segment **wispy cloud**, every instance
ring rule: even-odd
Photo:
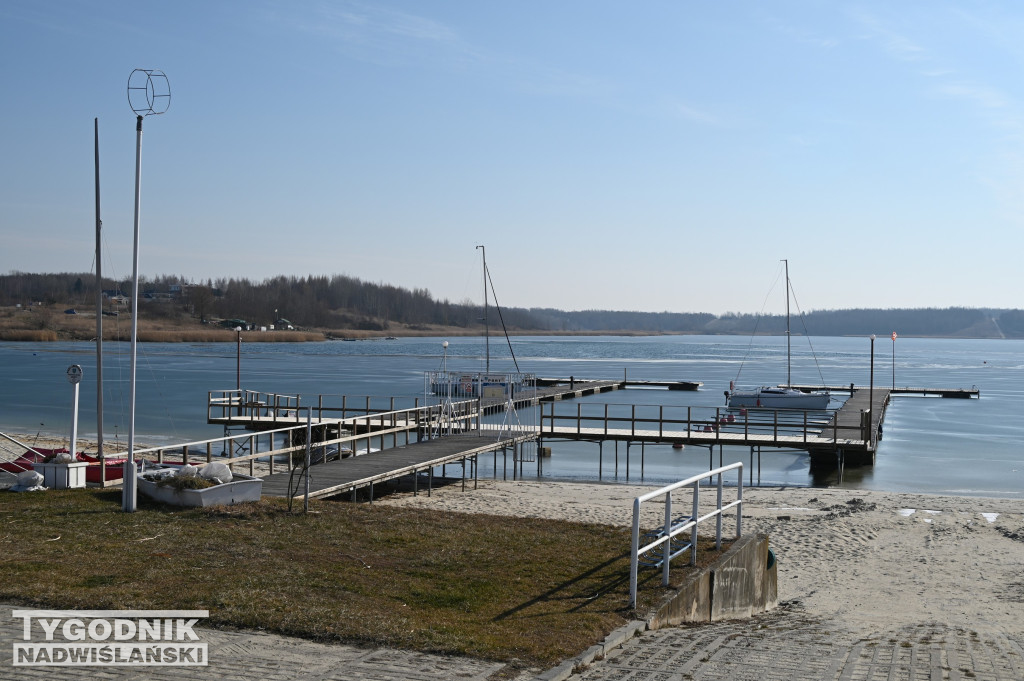
[[[762,20],[774,31],[798,43],[824,49],[831,49],[841,45],[841,40],[835,36],[823,34],[797,25],[791,22],[784,20],[778,15],[761,14]]]
[[[928,55],[925,49],[911,38],[897,31],[873,14],[858,9],[850,11],[850,15],[866,32],[865,37],[876,42],[887,52],[898,59],[915,62],[926,60]]]
[[[261,7],[262,22],[328,41],[335,49],[345,52],[362,61],[379,64],[421,63],[425,60],[464,60],[473,56],[473,51],[453,27],[435,19],[393,8],[351,0],[336,2],[297,3],[272,0]]]
[[[390,8],[354,2],[346,2],[338,4],[319,4],[314,11],[314,22],[306,25],[309,30],[366,43],[379,42],[393,38],[417,41],[434,45],[458,46],[460,41],[456,32],[450,27],[435,20]]]
[[[877,16],[858,10],[850,15],[862,26],[868,30],[867,37],[875,41],[888,53],[898,60],[915,64],[917,74],[929,80],[931,92],[940,97],[963,103],[973,109],[976,114],[994,128],[1024,140],[1024,115],[1018,102],[1005,91],[986,82],[984,75],[973,78],[965,65],[958,63],[946,54],[927,49],[917,41],[899,32]],[[968,23],[962,12],[953,12],[949,20],[962,27],[965,23],[978,27],[988,25],[976,19]]]
[[[695,108],[689,105],[681,103],[674,103],[672,107],[676,115],[686,120],[696,123],[716,126],[721,124],[722,122],[719,118],[707,112]]]
[[[545,62],[531,53],[503,53],[484,46],[482,38],[464,34],[456,27],[426,16],[354,0],[343,0],[339,2],[321,2],[310,6],[282,3],[266,13],[265,22],[289,25],[292,30],[324,38],[354,58],[371,63],[390,65],[413,65],[455,70],[478,69],[490,84],[534,95],[564,97],[601,98],[612,94],[614,88],[603,78],[562,68],[557,64]]]
[[[990,87],[966,83],[954,83],[950,82],[939,85],[936,91],[947,96],[966,101],[987,109],[999,109],[1007,107],[1009,103],[1004,94]]]

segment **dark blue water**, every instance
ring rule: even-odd
[[[842,485],[850,488],[1024,497],[1024,342],[1007,340],[898,339],[894,345],[886,335],[874,342],[874,385],[981,389],[979,401],[897,396],[889,408],[875,466],[846,471]],[[583,404],[662,405],[667,409],[720,407],[731,379],[747,386],[785,382],[785,339],[693,336],[664,337],[530,337],[514,339],[512,347],[519,370],[540,376],[702,381],[701,391],[626,390],[585,398]],[[412,398],[424,396],[424,372],[442,368],[442,338],[294,344],[245,342],[241,351],[241,384],[246,389],[302,395],[304,402],[318,394]],[[165,444],[217,437],[223,432],[205,423],[207,391],[235,388],[237,355],[235,343],[217,344],[139,344],[137,439],[148,443]],[[0,430],[69,435],[72,392],[65,375],[69,364],[81,364],[86,376],[81,388],[80,431],[82,438],[95,438],[95,350],[89,343],[0,343]],[[866,338],[815,338],[811,349],[805,339],[793,338],[793,382],[866,385],[872,380],[871,341]],[[126,440],[128,412],[128,344],[107,343],[104,358],[105,439]],[[654,483],[676,480],[708,469],[709,450],[690,446],[681,452],[663,445],[643,448],[643,480]],[[564,479],[598,479],[598,445],[585,443],[547,442],[554,454],[544,465],[543,476]],[[760,483],[776,485],[836,485],[834,476],[812,477],[803,452],[765,452],[760,461]],[[452,370],[483,370],[485,347],[481,338],[450,338],[446,366]],[[603,446],[602,480],[625,480],[626,445],[619,444],[617,470],[613,443]],[[508,345],[491,339],[491,371],[516,371]],[[640,481],[640,446],[629,449],[629,480]],[[724,449],[723,462],[750,461],[749,449]],[[493,463],[484,462],[481,471],[490,474]],[[534,416],[525,412],[520,418],[530,423]]]

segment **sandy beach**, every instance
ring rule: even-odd
[[[958,497],[811,488],[744,488],[743,532],[766,532],[779,562],[779,598],[790,607],[797,606],[807,615],[844,623],[852,629],[880,632],[936,623],[983,633],[1018,634],[1024,630],[1024,500]],[[525,481],[516,482],[481,480],[478,489],[463,492],[458,485],[432,491],[432,495],[392,494],[377,503],[475,513],[486,513],[563,519],[620,526],[631,525],[633,498],[654,488],[623,485]],[[663,507],[652,503],[645,511],[644,525],[656,525],[663,514]],[[677,493],[676,506],[688,504],[689,493]],[[727,502],[735,498],[735,489],[726,489],[724,497]],[[730,521],[725,530],[735,531]],[[710,502],[715,494],[705,492]]]

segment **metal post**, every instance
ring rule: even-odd
[[[892,340],[892,390],[895,391],[895,344],[897,336],[897,332],[893,331],[891,336]]]
[[[102,281],[101,234],[102,222],[101,218],[99,160],[98,125],[98,117],[94,120],[95,174],[95,202],[96,224],[95,236],[96,272],[96,286],[97,290],[96,307],[96,361],[97,383],[97,456],[100,460],[101,482],[106,483],[106,470],[104,458],[103,419],[103,373],[102,350],[103,341],[102,334],[102,312],[103,290]]]
[[[743,505],[742,501],[743,491],[743,487],[742,468],[738,469],[737,492],[737,502],[738,500],[736,515],[736,537],[739,538],[742,536],[742,511]]]
[[[692,519],[694,523],[691,533],[691,552],[690,565],[695,565],[697,561],[698,530],[696,521],[699,517],[699,503],[700,481],[696,480],[693,484],[692,505]]]
[[[78,434],[79,387],[82,376],[82,371],[81,366],[76,364],[68,368],[67,373],[68,379],[71,384],[73,389],[72,410],[72,422],[69,451],[73,461],[75,460],[76,452],[76,446]]]
[[[135,416],[136,394],[138,298],[139,237],[141,174],[141,148],[143,125],[143,116],[138,114],[136,129],[136,159],[134,213],[133,277],[132,282],[131,313],[130,362],[129,379],[130,385],[127,457],[123,465],[122,511],[135,512],[137,508],[137,490],[134,454],[135,444]]]
[[[170,92],[166,76],[159,70],[136,69],[131,72],[128,83],[128,96],[130,105],[136,116],[136,154],[133,249],[132,306],[130,356],[130,381],[128,450],[123,470],[122,509],[127,512],[134,512],[137,507],[137,492],[135,462],[135,427],[137,348],[139,250],[140,199],[141,195],[141,147],[144,116],[164,113],[170,105]]]
[[[716,516],[716,550],[721,550],[722,528],[722,515],[721,511],[723,492],[723,474],[720,472],[717,476],[717,508],[719,512]]]
[[[240,376],[240,363],[241,341],[241,326],[235,327],[237,340],[236,357],[236,388],[239,392],[240,405],[239,407],[241,415],[241,399]]]
[[[484,245],[479,245],[475,248],[482,250],[483,282],[484,306],[485,340],[485,371],[488,375],[490,371],[489,334],[488,309],[488,302],[487,285],[488,275],[486,263],[486,250]],[[480,392],[482,395],[482,384]]]
[[[630,585],[630,607],[635,607],[637,602],[638,562],[637,554],[639,549],[639,534],[640,498],[636,497],[633,503],[633,517],[631,535]]]
[[[873,333],[870,337],[871,344],[870,361],[869,405],[868,437],[867,438],[869,448],[873,438],[873,385],[874,363],[874,348],[875,336]]]
[[[672,552],[672,542],[669,536],[671,531],[672,519],[672,496],[671,492],[667,492],[665,496],[664,522],[663,529],[666,540],[663,550],[662,581],[662,586],[668,586],[670,575],[670,564]]]
[[[304,512],[308,513],[309,509],[310,481],[310,461],[312,434],[312,422],[311,420],[312,410],[307,408],[306,444],[304,464],[305,468],[304,507]],[[372,499],[372,486],[371,488],[371,501]]]

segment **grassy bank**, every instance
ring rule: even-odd
[[[180,510],[141,500],[137,514],[120,512],[120,492],[88,489],[19,494],[1,491],[3,528],[0,532],[0,600],[54,608],[209,609],[211,624],[261,629],[320,640],[339,640],[545,666],[579,653],[628,620],[628,530],[548,520],[468,515],[329,501],[316,502],[310,514],[289,513],[283,501],[266,499],[258,503],[210,509]],[[656,571],[645,571],[642,592],[646,605],[662,593]]]
[[[0,308],[0,341],[49,342],[61,340],[93,340],[96,336],[96,320],[94,312],[88,311],[70,316],[55,306],[23,309]],[[244,342],[302,342],[338,339],[370,340],[386,337],[439,337],[482,336],[485,332],[484,325],[465,327],[420,324],[410,325],[381,322],[382,330],[338,328],[318,328],[287,331],[276,330],[241,332]],[[140,342],[179,342],[196,343],[236,341],[236,331],[212,324],[203,324],[197,319],[185,315],[175,319],[161,318],[148,319],[140,312],[139,337]],[[658,334],[628,330],[610,331],[559,331],[509,328],[510,336],[645,336]],[[105,341],[130,341],[130,316],[124,314],[116,317],[104,317],[103,335]],[[491,328],[492,335],[498,333],[498,329]]]

